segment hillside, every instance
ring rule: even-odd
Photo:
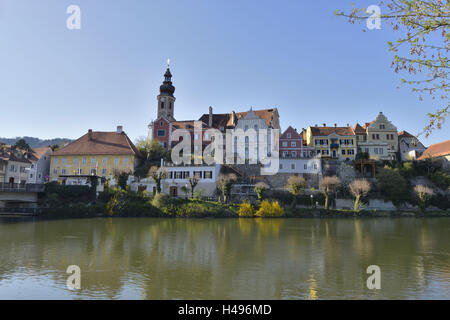
[[[10,144],[11,145],[15,144],[16,141],[23,138],[30,146],[30,147],[34,148],[45,147],[51,145],[61,145],[66,142],[70,142],[73,140],[65,138],[43,139],[45,140],[34,137],[31,137],[23,136],[25,137],[7,138],[1,138],[0,136],[0,143]]]

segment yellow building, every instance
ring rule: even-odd
[[[355,133],[352,127],[349,126],[345,127],[328,127],[324,123],[322,127],[316,126],[313,127],[309,126],[306,130],[306,135],[305,139],[308,146],[315,147],[316,155],[324,158],[333,159],[341,161],[350,160],[354,160],[356,155],[357,146]]]
[[[118,127],[116,132],[97,132],[90,129],[88,133],[59,150],[53,153],[51,157],[50,174],[50,181],[57,181],[64,184],[68,181],[73,184],[77,183],[77,177],[80,177],[79,181],[82,181],[81,177],[96,175],[108,179],[112,179],[115,171],[123,171],[133,173],[140,157],[140,153],[122,129],[122,127]]]

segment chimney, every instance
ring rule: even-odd
[[[337,127],[337,124],[335,122],[334,127]]]
[[[231,117],[232,117],[231,121],[232,125],[235,125],[236,123],[236,115],[235,111],[232,111],[232,113]]]
[[[348,128],[350,126],[348,122],[347,125]]]
[[[326,127],[326,123],[323,123],[323,127]]]
[[[212,106],[209,107],[209,111],[208,126],[211,127],[212,127],[213,119],[213,110]]]
[[[123,126],[117,126],[117,131],[116,129],[117,133],[119,133],[119,134],[123,132]]]
[[[89,129],[88,132],[88,140],[92,140],[92,129]]]
[[[315,127],[318,127],[317,123],[316,125],[315,123]]]

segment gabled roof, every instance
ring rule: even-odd
[[[34,157],[38,160],[43,156],[49,151],[51,151],[51,148],[49,147],[44,147],[40,148],[32,148],[32,152]]]
[[[360,123],[357,123],[354,128],[355,135],[356,134],[366,134],[366,129],[364,128],[360,125],[358,124]]]
[[[425,160],[429,158],[433,158],[448,155],[450,154],[450,140],[448,140],[443,142],[431,145],[427,150],[425,150],[421,157],[420,157],[416,160]]]
[[[220,129],[221,128],[234,128],[236,125],[238,120],[245,117],[249,112],[238,112],[234,113],[236,117],[235,119],[235,123],[233,123],[233,113],[217,114],[212,114],[212,128]],[[273,120],[273,114],[278,111],[275,107],[271,109],[252,110],[257,116],[265,120],[267,126],[271,126],[272,118]],[[207,124],[209,123],[209,114],[203,114],[199,120]]]
[[[334,133],[338,135],[345,136],[351,136],[355,135],[353,128],[349,126],[345,127],[317,127],[313,126],[315,127],[309,127],[311,128],[311,132],[313,136],[328,136]]]
[[[415,138],[415,136],[404,130],[400,132],[398,132],[398,137],[401,138]]]
[[[301,133],[299,134],[296,129],[295,129],[291,126],[290,126],[280,135],[280,139],[288,139],[287,136],[288,133],[291,133],[291,139],[303,139],[303,134]]]
[[[140,153],[128,137],[124,132],[119,133],[117,132],[104,132],[90,131],[78,139],[53,153],[54,156],[67,155],[131,155],[140,156]]]

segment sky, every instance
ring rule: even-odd
[[[278,107],[282,130],[290,125],[301,130],[309,125],[322,124],[343,126],[373,121],[381,110],[397,128],[417,135],[427,124],[426,113],[436,111],[440,105],[426,97],[423,102],[407,87],[399,87],[401,77],[391,69],[392,53],[388,52],[387,41],[397,39],[386,24],[381,30],[362,31],[364,26],[348,24],[347,19],[333,15],[336,9],[349,10],[351,1],[224,0],[114,0],[0,0],[0,137],[32,136],[44,139],[62,137],[76,139],[91,129],[98,131],[114,131],[120,124],[133,141],[148,134],[147,124],[156,117],[156,100],[166,67],[166,59],[170,58],[175,89],[175,116],[177,120],[198,119],[211,105],[216,113]],[[81,8],[81,30],[69,30],[65,23],[70,16],[66,11],[71,4]],[[427,146],[450,138],[450,130],[447,122],[444,128],[421,140]],[[357,1],[357,5],[363,7],[375,1]]]

